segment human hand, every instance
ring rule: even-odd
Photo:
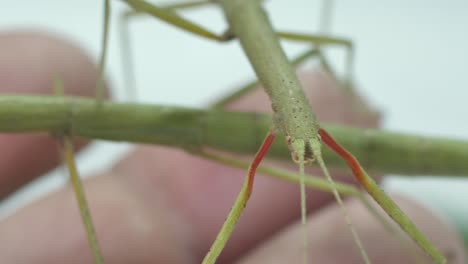
[[[175,149],[151,146],[139,146],[109,171],[85,181],[86,193],[102,250],[107,263],[199,263],[207,251],[227,214],[242,183],[245,171],[222,166]],[[0,222],[0,263],[91,263],[92,259],[72,189],[67,187],[28,206]],[[251,199],[218,263],[299,263],[301,259],[301,234],[298,186],[281,182],[258,174]],[[63,78],[67,93],[93,96],[97,76],[96,68],[79,49],[61,40],[37,34],[12,34],[0,35],[0,91],[15,93],[24,92],[50,94],[53,75],[57,73]],[[317,263],[363,263],[340,211],[330,194],[310,190],[308,195],[309,215],[310,259]],[[26,135],[0,135],[0,143],[3,153],[0,159],[0,198],[5,197],[29,181],[57,165],[60,160],[54,140],[46,136]],[[371,259],[376,263],[415,263],[411,251],[386,232],[376,220],[353,198],[346,203],[354,223]],[[378,118],[371,113],[353,110],[356,105],[348,95],[325,79],[314,76],[305,77],[307,83],[323,83],[306,89],[312,93],[311,102],[320,119],[363,126],[375,126]],[[396,201],[443,252],[453,256],[453,263],[465,263],[463,248],[453,229],[419,204],[402,196],[394,196]],[[265,96],[259,91],[231,105],[229,109],[265,111],[270,108]],[[353,181],[349,172],[342,172],[335,179]]]

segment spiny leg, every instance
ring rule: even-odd
[[[275,136],[274,132],[270,131],[267,135],[259,150],[256,154],[249,168],[245,179],[241,189],[236,198],[235,202],[228,215],[209,251],[203,260],[202,264],[213,264],[221,253],[227,242],[250,197],[252,191],[256,170],[262,160],[265,156],[267,152],[274,140]]]
[[[63,135],[63,155],[69,171],[70,179],[78,204],[81,216],[86,232],[88,242],[90,246],[92,252],[93,258],[95,264],[100,264],[104,263],[103,255],[102,255],[97,238],[94,226],[93,225],[92,218],[90,213],[82,183],[80,179],[74,158],[73,149],[73,144],[71,138],[67,135]]]
[[[319,133],[323,142],[335,152],[342,157],[351,169],[356,179],[359,183],[384,210],[430,257],[437,263],[441,264],[446,263],[446,259],[432,243],[403,212],[385,193],[365,171],[354,156],[341,146],[323,129],[319,129]]]

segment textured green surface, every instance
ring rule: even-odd
[[[302,140],[306,141],[317,138],[318,126],[317,119],[312,111],[308,101],[304,94],[302,87],[293,69],[279,43],[277,35],[273,30],[265,12],[260,5],[259,1],[243,0],[220,0],[219,2],[223,8],[227,20],[230,26],[231,32],[236,36],[256,73],[257,77],[270,98],[275,116],[275,127],[285,134],[291,137],[292,141],[298,140]]]
[[[272,127],[271,116],[257,113],[244,113],[194,109],[164,106],[104,102],[98,105],[94,100],[74,97],[34,96],[0,96],[0,132],[55,132],[70,131],[75,135],[87,138],[167,145],[195,151],[202,145],[237,153],[254,154],[261,143],[265,134]],[[468,141],[423,137],[377,130],[366,130],[334,125],[323,125],[336,140],[352,152],[369,171],[407,175],[441,175],[464,176],[468,174]],[[290,159],[289,151],[284,140],[278,139],[268,155],[280,159]],[[328,164],[332,166],[346,166],[335,154],[324,148],[324,154]]]

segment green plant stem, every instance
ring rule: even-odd
[[[204,146],[241,154],[254,154],[265,132],[271,128],[271,116],[265,114],[232,112],[217,110],[205,110],[163,106],[123,103],[116,103],[105,101],[98,107],[94,100],[80,97],[34,96],[0,96],[0,132],[49,132],[54,134],[69,131],[74,135],[86,138],[129,142],[158,144],[182,148],[188,151],[197,151]],[[441,175],[464,176],[468,175],[468,142],[459,140],[425,137],[367,129],[362,129],[333,125],[323,125],[339,142],[354,154],[369,171],[408,175]],[[289,159],[288,148],[284,142],[278,140],[272,147],[269,156],[279,159]],[[345,163],[329,150],[325,149],[323,151],[328,164],[345,168]]]

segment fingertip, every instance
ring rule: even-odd
[[[346,205],[354,226],[372,263],[419,263],[431,263],[431,259],[411,240],[393,223],[391,224],[398,230],[398,234],[390,234],[376,218],[356,199],[348,200]],[[308,222],[309,242],[309,252],[310,260],[319,263],[363,263],[363,259],[349,230],[338,205],[334,204],[311,216]],[[408,198],[401,196],[392,196],[395,202],[400,206],[422,231],[449,260],[449,263],[465,263],[466,259],[462,242],[452,228],[426,208]],[[298,223],[289,227],[240,261],[240,263],[283,263],[287,262],[298,263],[302,260],[301,241],[303,227]],[[386,214],[385,219],[389,220]]]
[[[13,31],[0,33],[0,90],[4,93],[27,93],[52,94],[53,79],[57,77],[61,78],[64,84],[66,94],[86,96],[93,96],[98,75],[97,66],[87,54],[80,48],[71,42],[59,36],[50,33],[24,30],[25,31]]]
[[[69,41],[49,33],[30,31],[23,31],[0,32],[0,93],[19,94],[38,94],[53,95],[53,78],[60,78],[64,85],[65,94],[84,96],[94,96],[98,73],[96,65],[84,51]],[[0,145],[2,152],[0,159],[0,200],[29,181],[56,166],[60,161],[57,145],[54,140],[45,134],[0,134]],[[84,145],[82,140],[76,147],[78,148]],[[26,166],[19,166],[19,164],[26,164]]]
[[[97,237],[105,261],[109,263],[193,263],[193,257],[187,245],[186,234],[179,224],[177,219],[161,199],[150,202],[142,200],[142,195],[134,191],[119,175],[109,173],[88,179],[84,184],[89,207]],[[0,221],[0,263],[92,263],[92,256],[73,190],[69,187],[54,193],[20,210],[13,215]]]

